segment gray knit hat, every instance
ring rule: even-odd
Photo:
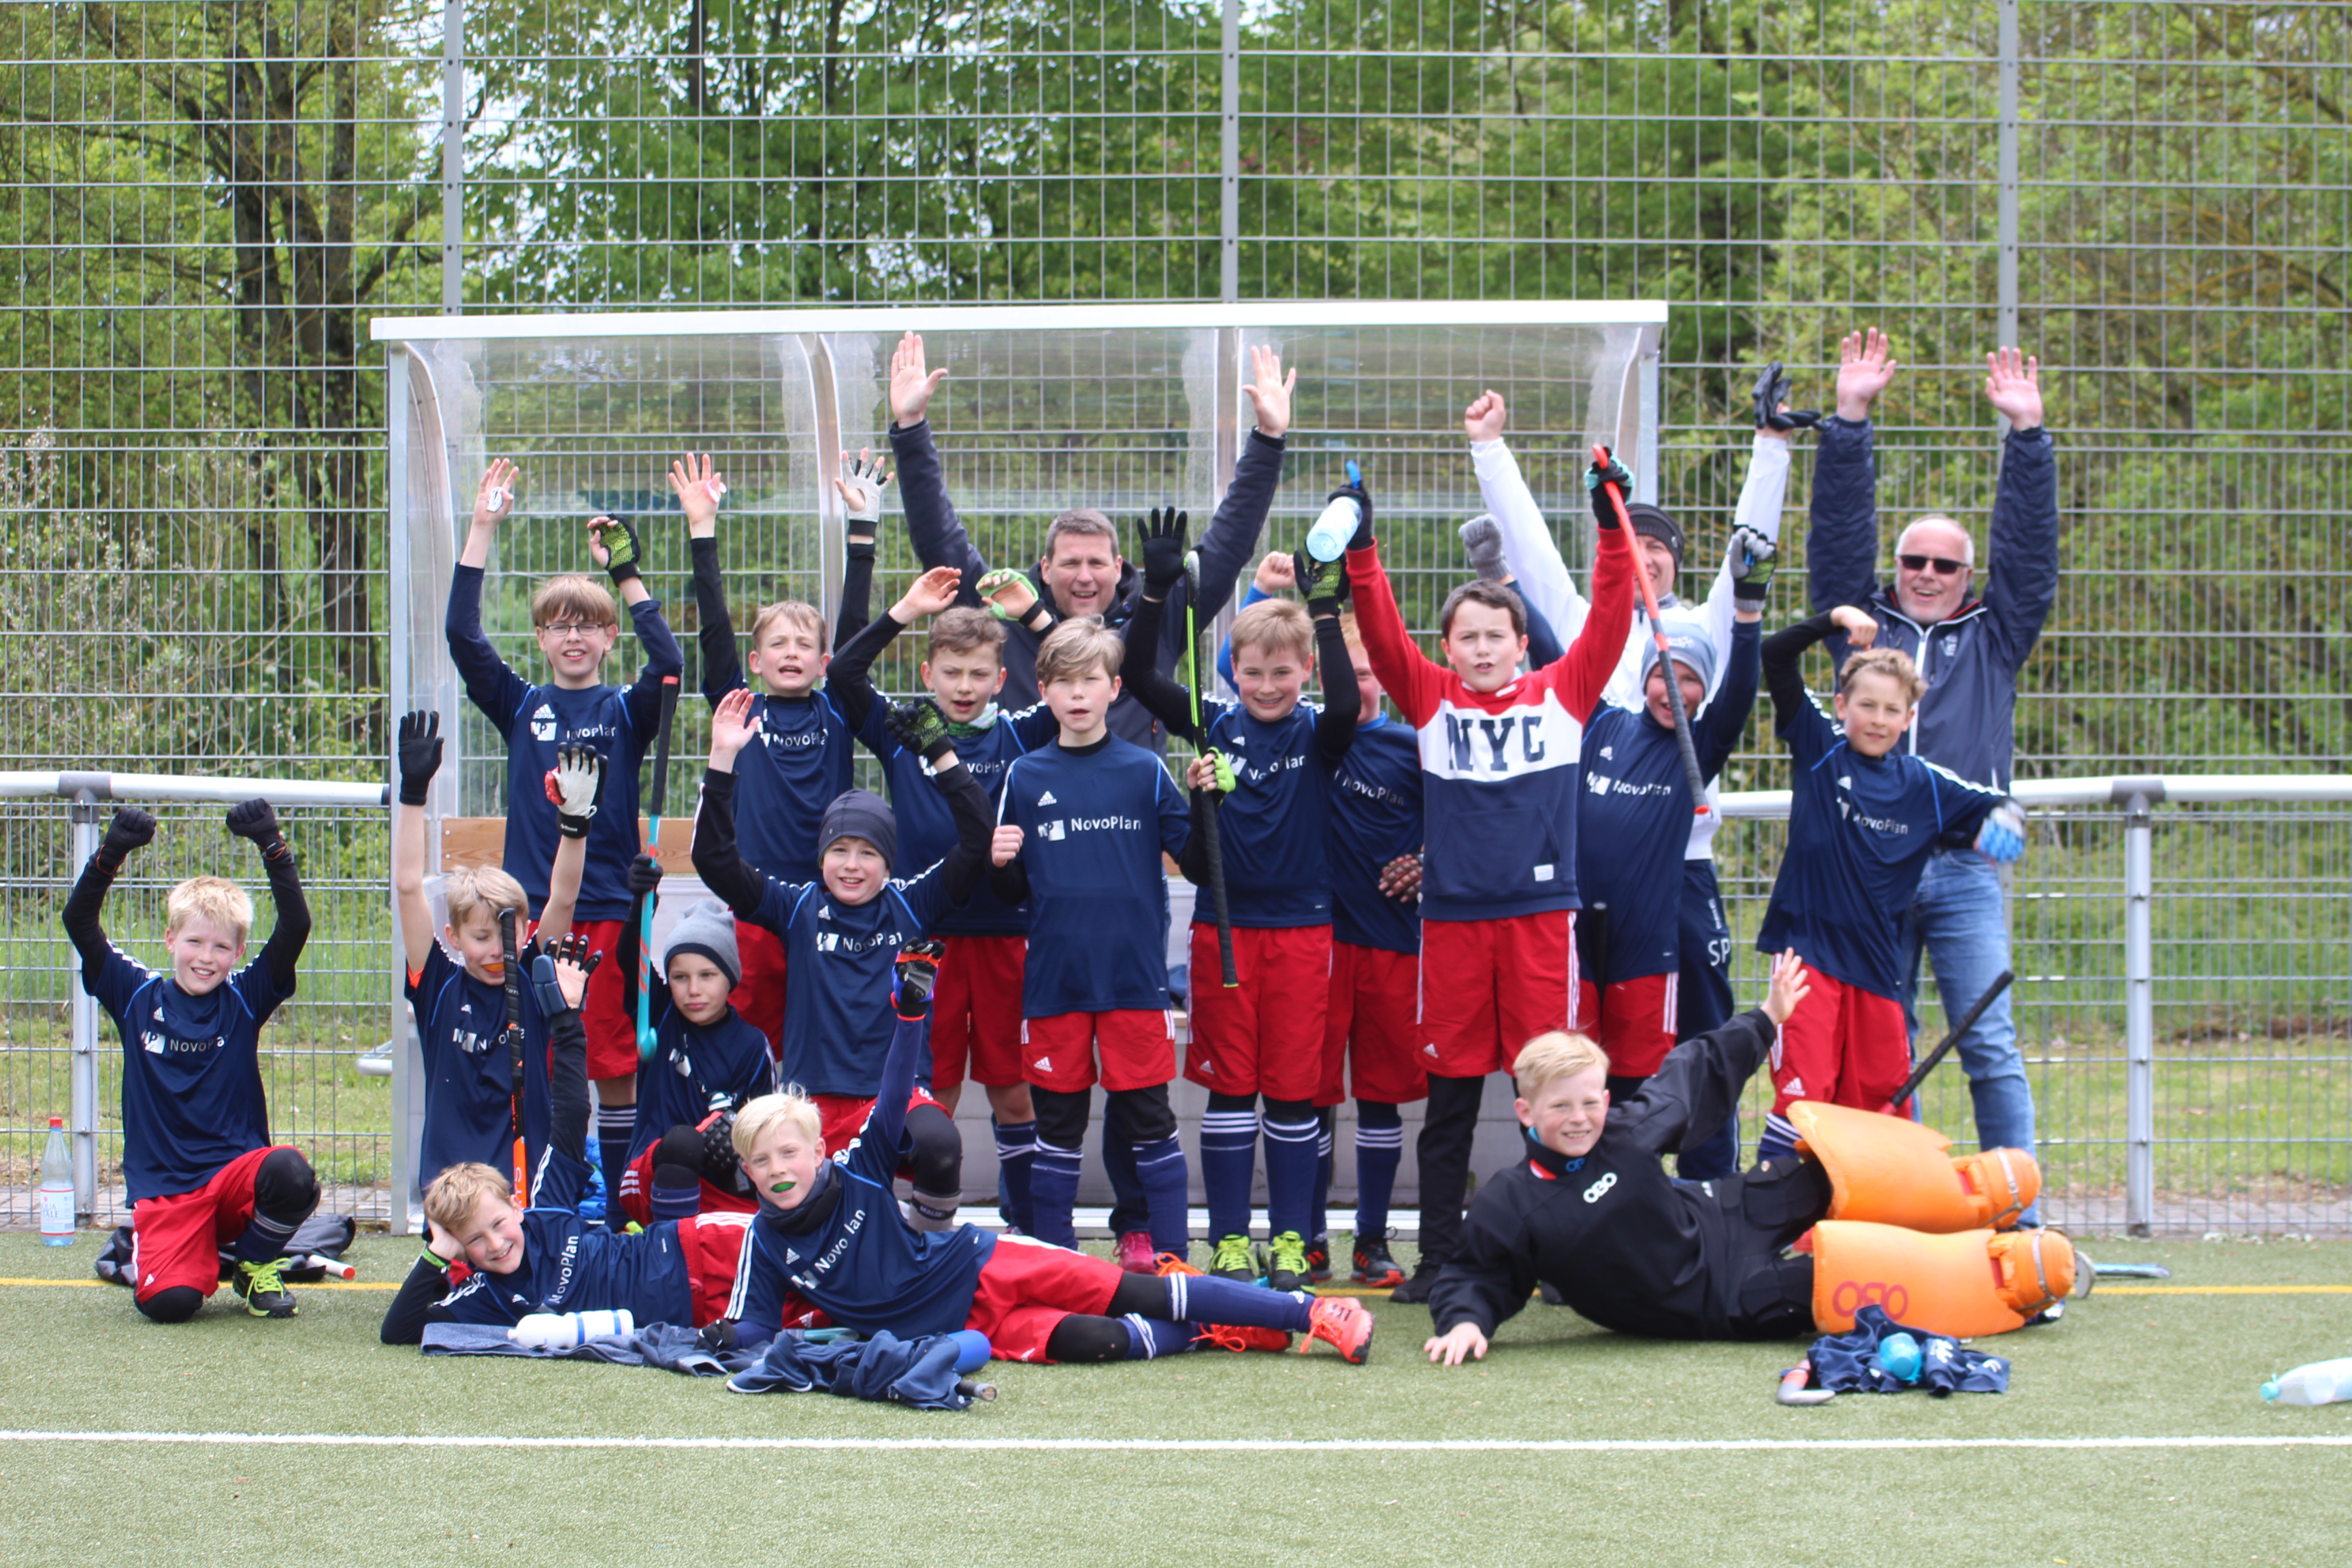
[[[816,848],[820,858],[835,841],[845,837],[861,837],[874,844],[882,855],[887,867],[895,869],[897,859],[897,837],[895,816],[889,805],[877,795],[862,789],[852,789],[833,799],[822,816]]]
[[[1710,692],[1714,688],[1717,665],[1717,648],[1705,624],[1686,616],[1667,612],[1662,614],[1659,625],[1675,662],[1689,668]],[[1643,681],[1657,667],[1659,656],[1654,642],[1649,645],[1643,666]]]
[[[662,961],[665,973],[675,958],[685,952],[707,957],[721,970],[731,986],[740,984],[741,971],[735,921],[725,903],[713,900],[697,905],[679,920],[673,931]]]

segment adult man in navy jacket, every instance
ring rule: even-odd
[[[1898,367],[1875,328],[1843,339],[1835,417],[1823,423],[1814,472],[1807,552],[1812,608],[1818,614],[1844,604],[1862,607],[1880,626],[1876,644],[1911,656],[1928,687],[1904,745],[1969,781],[2006,791],[2011,785],[2016,679],[2050,613],[2056,587],[2058,520],[2053,442],[2045,429],[2037,362],[2011,347],[1988,356],[1987,399],[2008,424],[1990,518],[1990,549],[2000,570],[1977,593],[1973,541],[1958,521],[1936,513],[1914,520],[1899,536],[1892,586],[1874,580],[1879,534],[1869,412]],[[1995,866],[1966,842],[1938,846],[1901,925],[1908,976],[1902,994],[1911,1034],[1918,1034],[1917,974],[1922,949],[1932,962],[1947,1018],[1958,1018],[2011,963],[2004,894]],[[2034,1110],[2005,993],[1958,1043],[1982,1147],[2034,1148]],[[1829,643],[1834,662],[1848,653],[1842,636]]]

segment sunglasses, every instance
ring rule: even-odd
[[[1932,568],[1939,575],[1951,576],[1969,570],[1969,564],[1962,561],[1938,556],[1911,553],[1904,553],[1897,556],[1898,563],[1906,571],[1918,572]]]

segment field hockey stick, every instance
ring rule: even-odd
[[[1978,1021],[1990,1006],[2014,981],[2013,972],[2004,969],[1961,1018],[1916,1068],[1885,1109],[1894,1114],[1911,1099],[1932,1070]]]
[[[1636,558],[1633,574],[1651,627],[1676,737],[1677,746],[1691,793],[1695,816],[1708,814],[1704,775],[1698,763],[1686,712],[1656,600],[1645,566]],[[1619,527],[1626,532],[1630,548],[1633,529],[1624,497],[1614,481],[1602,479],[1601,488],[1608,496]],[[1596,444],[1591,450],[1596,463],[1605,469],[1612,460],[1606,446]]]
[[[664,677],[661,687],[652,778],[647,795],[648,829],[646,849],[657,857],[661,820],[670,760],[673,721],[679,685],[677,675]],[[656,1036],[650,1021],[650,990],[655,970],[652,934],[658,893],[649,892],[644,898],[639,921],[641,974],[638,978],[635,1011],[636,1043],[641,1061],[649,1059],[656,1048]]]
[[[1213,803],[1202,819],[1213,910],[1217,929],[1222,984],[1226,988],[1237,988],[1238,983],[1219,832],[1219,805]],[[1190,551],[1183,559],[1187,594],[1186,615],[1186,657],[1194,735],[1206,755],[1207,731],[1202,721],[1201,636],[1195,606],[1200,594],[1199,552]]]
[[[521,1019],[521,979],[517,931],[518,911],[509,908],[499,910],[499,921],[503,968],[502,981],[505,1017],[504,1036],[508,1046],[511,1077],[510,1100],[510,1123],[514,1187],[512,1201],[518,1209],[527,1208],[528,1163],[523,1110],[523,1089],[525,1071],[524,1031]]]

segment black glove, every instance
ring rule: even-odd
[[[154,838],[157,829],[156,817],[142,810],[130,806],[118,806],[97,854],[97,858],[112,868],[118,868],[131,850],[145,846]]]
[[[633,898],[652,893],[657,889],[664,874],[660,866],[652,855],[641,852],[632,859],[626,876],[627,889]]]
[[[641,576],[639,565],[641,554],[640,542],[632,525],[625,519],[609,518],[597,530],[599,541],[607,551],[606,571],[616,588],[628,579]]]
[[[1295,582],[1311,617],[1337,616],[1348,582],[1348,575],[1343,563],[1319,562],[1304,551],[1293,554],[1292,563]]]
[[[698,1333],[698,1344],[704,1352],[715,1355],[726,1353],[735,1350],[738,1341],[738,1325],[734,1321],[721,1319],[704,1326]]]
[[[1586,478],[1597,522],[1601,529],[1613,530],[1621,527],[1620,515],[1622,505],[1631,500],[1633,476],[1613,453],[1609,453],[1605,466],[1599,462],[1589,464]],[[1613,501],[1606,487],[1613,483],[1617,492]]]
[[[230,807],[226,818],[227,828],[235,836],[247,839],[265,851],[282,837],[279,824],[272,807],[266,799],[257,798]]]
[[[1755,531],[1743,525],[1734,528],[1727,562],[1733,584],[1735,609],[1760,612],[1768,600],[1769,584],[1776,567],[1776,546]]]
[[[1792,394],[1792,384],[1785,374],[1781,362],[1772,362],[1759,375],[1754,387],[1755,426],[1780,431],[1817,426],[1822,417],[1818,410],[1781,409],[1780,405]]]
[[[582,968],[584,979],[592,979],[604,954],[594,949],[591,939],[583,933],[575,932],[561,938],[546,950],[545,955],[554,963],[567,963]],[[561,1011],[575,1011],[567,1005]]]
[[[926,698],[889,705],[884,720],[886,731],[903,748],[915,752],[932,763],[954,749],[946,719],[933,700]]]
[[[443,742],[439,733],[439,716],[436,710],[418,710],[403,715],[399,722],[395,752],[399,776],[398,802],[404,805],[421,806],[426,803],[430,782],[437,772],[443,754]]]
[[[928,1009],[946,945],[934,938],[903,944],[897,957],[898,1011],[902,1019],[921,1017]]]
[[[1154,509],[1140,525],[1140,552],[1144,564],[1144,590],[1147,596],[1163,603],[1176,584],[1183,579],[1189,513],[1172,508]]]
[[[698,1130],[702,1135],[702,1169],[705,1179],[719,1186],[728,1186],[740,1164],[740,1158],[732,1142],[732,1132],[737,1114],[732,1109],[713,1113],[700,1124]]]

